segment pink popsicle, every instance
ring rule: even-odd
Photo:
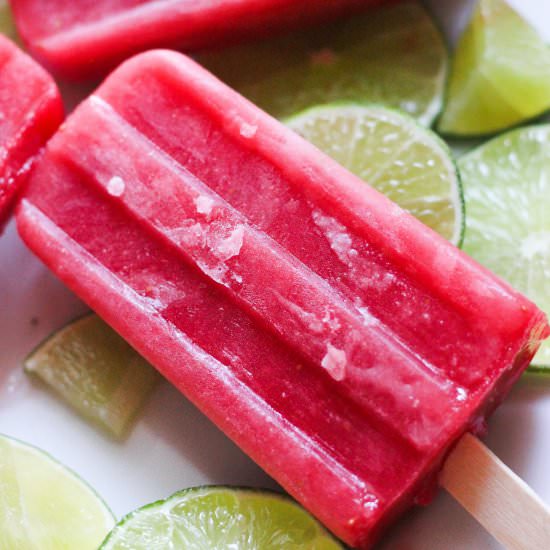
[[[7,38],[0,34],[0,228],[6,219],[17,191],[21,185],[33,159],[47,140],[55,131],[63,119],[63,108],[59,93],[53,80],[44,70]]]
[[[52,70],[70,77],[89,78],[91,73],[102,72],[135,53],[154,47],[173,47],[188,50],[216,47],[250,38],[267,36],[274,33],[327,21],[333,18],[354,13],[388,0],[128,0],[11,0],[19,32],[32,52]]]
[[[81,105],[49,143],[18,210],[18,227],[25,241],[45,263],[296,498],[349,545],[367,549],[391,521],[412,504],[428,500],[439,469],[450,447],[467,431],[483,433],[485,420],[523,371],[548,329],[544,315],[529,301],[409,215],[185,57],[174,52],[156,51],[134,57],[111,75],[98,91]]]

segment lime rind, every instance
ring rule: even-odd
[[[430,125],[441,110],[448,67],[449,52],[442,34],[420,2],[408,0],[404,2],[380,7],[354,17],[331,24],[269,40],[197,56],[198,61],[246,97],[277,118],[285,118],[316,104],[336,101],[377,102],[406,112],[426,126]]]
[[[425,128],[414,119],[396,110],[377,105],[368,105],[345,102],[338,102],[310,108],[287,119],[286,124],[356,175],[384,194],[456,245],[461,246],[464,230],[464,203],[461,179],[451,152],[447,144],[431,130]]]
[[[513,130],[497,137],[459,159],[459,168],[462,174],[467,212],[464,249],[475,259],[509,282],[514,287],[535,302],[546,314],[550,314],[550,217],[548,213],[550,206],[550,125],[536,125]],[[541,369],[550,367],[550,342],[544,341],[532,362]]]
[[[202,550],[208,548],[228,548],[274,550],[287,547],[296,550],[340,550],[344,547],[295,501],[284,495],[267,490],[224,486],[202,486],[182,490],[165,499],[156,501],[126,515],[104,540],[99,550],[120,550],[124,549],[141,550],[152,548],[180,547],[189,550]]]
[[[438,130],[448,136],[487,136],[532,120],[540,116],[550,108],[550,51],[542,39],[528,23],[503,0],[480,0],[457,46],[452,62],[444,110],[437,123]]]
[[[545,376],[549,376],[550,374],[550,368],[547,366],[542,366],[533,364],[529,366],[527,373],[529,374]]]
[[[73,548],[94,550],[115,523],[114,515],[98,493],[76,473],[43,450],[12,437],[0,434],[0,503],[0,528],[2,544],[7,544],[6,548],[39,548],[43,550],[69,550]]]
[[[117,334],[95,315],[88,314],[73,321],[50,336],[37,346],[24,361],[25,372],[44,383],[84,417],[118,440],[127,435],[138,413],[160,378],[157,372]]]

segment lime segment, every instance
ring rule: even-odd
[[[549,315],[550,312],[550,199],[550,125],[541,125],[514,130],[492,140],[459,160],[459,167],[463,178],[467,212],[464,248],[473,257],[506,280],[513,286],[524,293]],[[550,343],[545,340],[534,360],[534,364],[550,369]]]
[[[154,548],[184,548],[188,550],[232,549],[245,550],[342,550],[342,546],[331,537],[322,526],[297,504],[286,497],[272,492],[224,487],[200,487],[181,491],[165,500],[156,502],[131,513],[120,521],[101,546],[101,550],[150,550]]]
[[[198,61],[238,91],[275,117],[284,118],[313,105],[335,101],[374,102],[405,111],[425,125],[430,125],[441,109],[443,91],[447,71],[448,53],[441,35],[428,14],[418,1],[409,1],[372,10],[361,16],[279,38],[198,56]]]
[[[159,380],[159,374],[118,335],[100,319],[93,314],[74,321],[53,335],[36,349],[24,362],[26,372],[41,379],[85,417],[95,422],[116,437],[121,437],[127,432],[137,412]]]
[[[371,185],[455,244],[460,244],[463,228],[463,202],[460,181],[449,149],[433,132],[420,126],[414,119],[383,107],[346,104],[331,104],[310,109],[287,120],[289,126],[352,172]]]
[[[454,57],[450,78],[446,105],[437,127],[442,133],[458,135],[479,135],[497,132],[539,115],[550,108],[550,50],[533,28],[503,0],[480,0],[469,24],[459,42]]]
[[[115,523],[112,514],[94,491],[73,473],[46,454],[35,448],[4,436],[0,436],[0,549],[5,550],[95,550]]]

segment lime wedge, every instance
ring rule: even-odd
[[[469,24],[459,42],[454,57],[449,83],[446,106],[438,124],[438,130],[446,134],[463,135],[479,135],[497,132],[539,115],[550,108],[550,49],[532,27],[503,0],[480,0]]]
[[[464,248],[473,257],[506,280],[513,286],[524,293],[550,316],[550,125],[539,125],[513,130],[494,139],[458,160],[464,184],[467,215]],[[541,367],[550,368],[550,342],[544,341],[533,362]]]
[[[440,111],[447,70],[448,54],[443,38],[426,11],[419,2],[409,0],[398,4],[382,7],[346,20],[250,45],[244,45],[198,56],[198,61],[238,91],[275,117],[284,118],[313,105],[335,101],[374,102],[400,109],[415,117],[424,125],[429,126]]]
[[[159,379],[158,373],[117,334],[95,315],[89,315],[73,322],[51,336],[36,349],[24,362],[25,371],[39,378],[60,395],[81,414],[102,427],[117,438],[126,434],[137,412]]]
[[[287,120],[289,126],[323,151],[453,243],[460,244],[462,238],[464,218],[462,191],[459,177],[449,149],[435,133],[421,126],[412,118],[395,111],[381,107],[346,104],[332,104],[312,108]]]
[[[95,550],[115,523],[112,514],[95,492],[71,471],[40,450],[4,436],[0,436],[0,549],[8,550]]]
[[[141,550],[162,549],[209,550],[213,549],[258,550],[339,550],[343,548],[318,522],[296,503],[286,497],[271,492],[248,489],[238,489],[230,487],[200,487],[181,491],[165,500],[156,502],[131,513],[120,521],[101,546],[99,550]]]

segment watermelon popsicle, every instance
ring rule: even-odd
[[[0,157],[0,228],[6,220],[17,192],[24,180],[33,159],[47,140],[55,131],[63,119],[63,109],[61,99],[55,83],[45,71],[8,39],[0,35],[0,120],[0,146],[2,153]]]
[[[49,143],[18,208],[18,228],[25,242],[47,265],[300,502],[351,546],[368,549],[390,522],[411,505],[429,499],[445,455],[465,432],[483,433],[486,416],[501,402],[549,331],[544,315],[529,301],[409,215],[179,53],[159,51],[139,55],[118,68],[95,93],[78,108]]]
[[[69,0],[11,0],[18,31],[33,54],[54,71],[64,76],[74,78],[89,78],[91,73],[101,73],[133,54],[154,47],[171,47],[190,51],[205,48],[215,47],[318,23],[363,10],[385,0],[323,0],[315,2],[304,0],[90,0],[76,2]]]

